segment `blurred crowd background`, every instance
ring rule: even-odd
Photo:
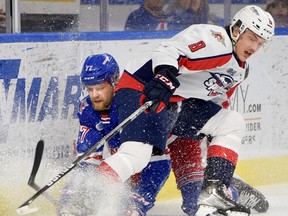
[[[274,18],[276,23],[276,27],[283,28],[288,27],[288,0],[28,0],[0,0],[0,33],[7,33],[44,32],[87,32],[110,31],[144,31],[167,30],[182,30],[190,25],[200,23],[209,23],[223,26],[228,24],[233,16],[239,9],[248,4],[255,4],[270,12]]]

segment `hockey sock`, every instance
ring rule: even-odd
[[[120,182],[121,180],[117,173],[104,161],[96,168],[96,170],[97,172],[106,177],[110,179],[110,180],[114,180],[115,181]]]

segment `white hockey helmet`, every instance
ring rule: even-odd
[[[259,7],[254,5],[250,5],[243,8],[235,14],[235,15],[232,20],[230,27],[230,31],[232,39],[235,43],[236,43],[240,35],[246,31],[246,28],[250,30],[267,41],[271,40],[272,36],[274,35],[275,23],[273,18],[270,13],[267,12],[263,10]],[[233,36],[232,32],[233,28],[236,25],[240,26],[239,27],[239,33],[237,37]]]

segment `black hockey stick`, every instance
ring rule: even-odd
[[[28,181],[28,185],[30,186],[37,191],[41,188],[35,183],[35,179],[40,166],[43,154],[44,148],[44,142],[45,141],[41,140],[37,143],[36,147],[34,159],[34,161],[31,173]],[[53,199],[50,195],[44,192],[43,194],[45,198],[46,198],[52,203],[55,205],[59,205],[58,204],[57,200]]]
[[[35,182],[35,178],[41,163],[43,153],[44,149],[44,142],[45,141],[41,140],[39,141],[38,141],[35,152],[34,161],[31,173],[28,181],[28,185],[35,189],[37,192],[40,188]]]
[[[75,167],[83,160],[88,156],[94,152],[98,147],[108,141],[118,133],[126,126],[142,113],[153,104],[153,101],[148,101],[140,107],[129,116],[116,127],[109,133],[105,136],[98,142],[92,146],[89,150],[82,155],[77,158],[71,165],[66,167],[66,169],[61,172],[56,176],[47,184],[39,190],[31,197],[26,201],[18,208],[16,210],[17,214],[22,215],[30,213],[37,211],[37,209],[35,208],[29,209],[29,205],[40,195],[53,185],[64,176],[68,173]]]

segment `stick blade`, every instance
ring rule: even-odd
[[[18,207],[20,208],[16,209],[16,213],[19,215],[24,215],[33,213],[39,210],[37,209],[39,208],[34,207],[36,208],[30,208],[28,207],[30,206],[26,205],[22,207]]]
[[[29,180],[28,181],[28,186],[29,184],[32,188],[34,185],[34,181],[37,173],[40,166],[44,149],[44,142],[45,141],[41,140],[39,141],[38,141],[35,152],[34,161],[32,169]]]

